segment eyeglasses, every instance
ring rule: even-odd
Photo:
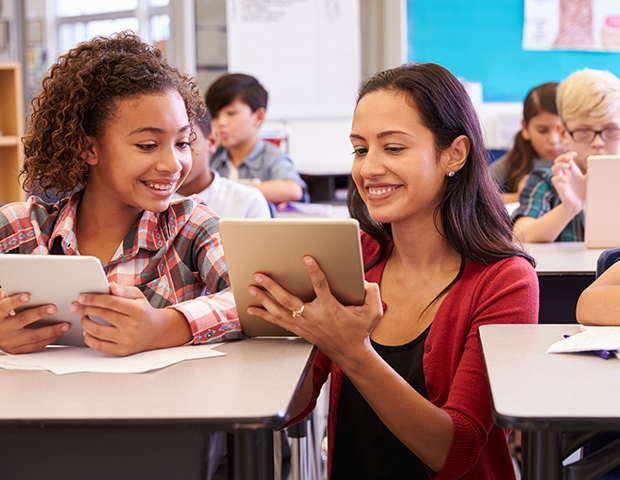
[[[567,130],[575,142],[580,143],[589,143],[593,141],[597,135],[600,135],[602,140],[611,142],[620,140],[620,128],[608,128],[600,131],[596,131],[591,129],[579,129],[572,131]]]

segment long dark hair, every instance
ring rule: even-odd
[[[506,192],[514,193],[518,191],[519,182],[523,177],[529,173],[532,168],[533,160],[539,155],[535,151],[530,141],[524,139],[521,130],[515,136],[513,148],[508,153],[506,157],[506,170],[507,174],[506,187]],[[556,97],[558,82],[550,82],[535,87],[529,92],[524,101],[523,110],[523,118],[526,127],[533,117],[544,111],[557,115]]]
[[[383,90],[404,93],[417,110],[424,125],[433,133],[436,152],[443,152],[459,136],[464,135],[469,138],[470,146],[468,157],[463,167],[452,177],[446,176],[446,184],[443,198],[435,211],[435,224],[454,250],[462,257],[461,271],[447,289],[459,278],[467,260],[490,262],[518,255],[524,257],[534,264],[534,259],[514,243],[510,218],[487,168],[487,155],[478,118],[469,96],[459,81],[445,68],[431,63],[406,64],[377,74],[360,88],[357,102],[370,93]],[[376,223],[370,216],[353,180],[349,184],[347,203],[350,215],[359,221],[361,228],[379,243],[380,253],[365,269],[371,268],[384,257],[392,238],[391,223]]]

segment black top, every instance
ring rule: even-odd
[[[330,479],[334,480],[345,479],[430,479],[422,463],[382,422],[346,375],[344,375],[338,405],[338,415]],[[430,325],[421,335],[407,344],[399,346],[385,346],[372,342],[373,346],[380,356],[418,392],[425,398],[428,398],[423,371],[423,358],[425,342],[430,329]]]

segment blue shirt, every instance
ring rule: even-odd
[[[527,216],[535,218],[540,218],[561,203],[559,196],[551,181],[553,174],[550,169],[544,168],[539,170],[535,170],[531,172],[519,197],[520,204],[514,215],[515,220],[522,216]],[[584,241],[584,217],[582,211],[572,219],[566,227],[555,240],[556,242],[573,241]]]
[[[303,197],[303,201],[308,201],[307,186],[295,169],[291,160],[283,151],[274,145],[263,140],[259,140],[254,147],[246,159],[239,165],[238,170],[240,179],[260,179],[261,181],[293,179],[302,186],[304,192]],[[210,157],[210,168],[216,171],[224,178],[229,178],[230,160],[228,152],[226,148],[220,145],[214,154]]]

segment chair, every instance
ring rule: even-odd
[[[596,278],[597,278],[606,270],[620,259],[620,247],[619,247],[606,250],[600,254],[598,260],[597,259]]]
[[[620,432],[603,432],[597,433],[571,432],[562,434],[562,458],[564,459],[583,446],[583,456],[581,460],[564,467],[564,480],[592,480],[597,479],[609,471],[620,466]],[[600,254],[597,261],[596,278],[620,259],[620,247],[606,250]]]

